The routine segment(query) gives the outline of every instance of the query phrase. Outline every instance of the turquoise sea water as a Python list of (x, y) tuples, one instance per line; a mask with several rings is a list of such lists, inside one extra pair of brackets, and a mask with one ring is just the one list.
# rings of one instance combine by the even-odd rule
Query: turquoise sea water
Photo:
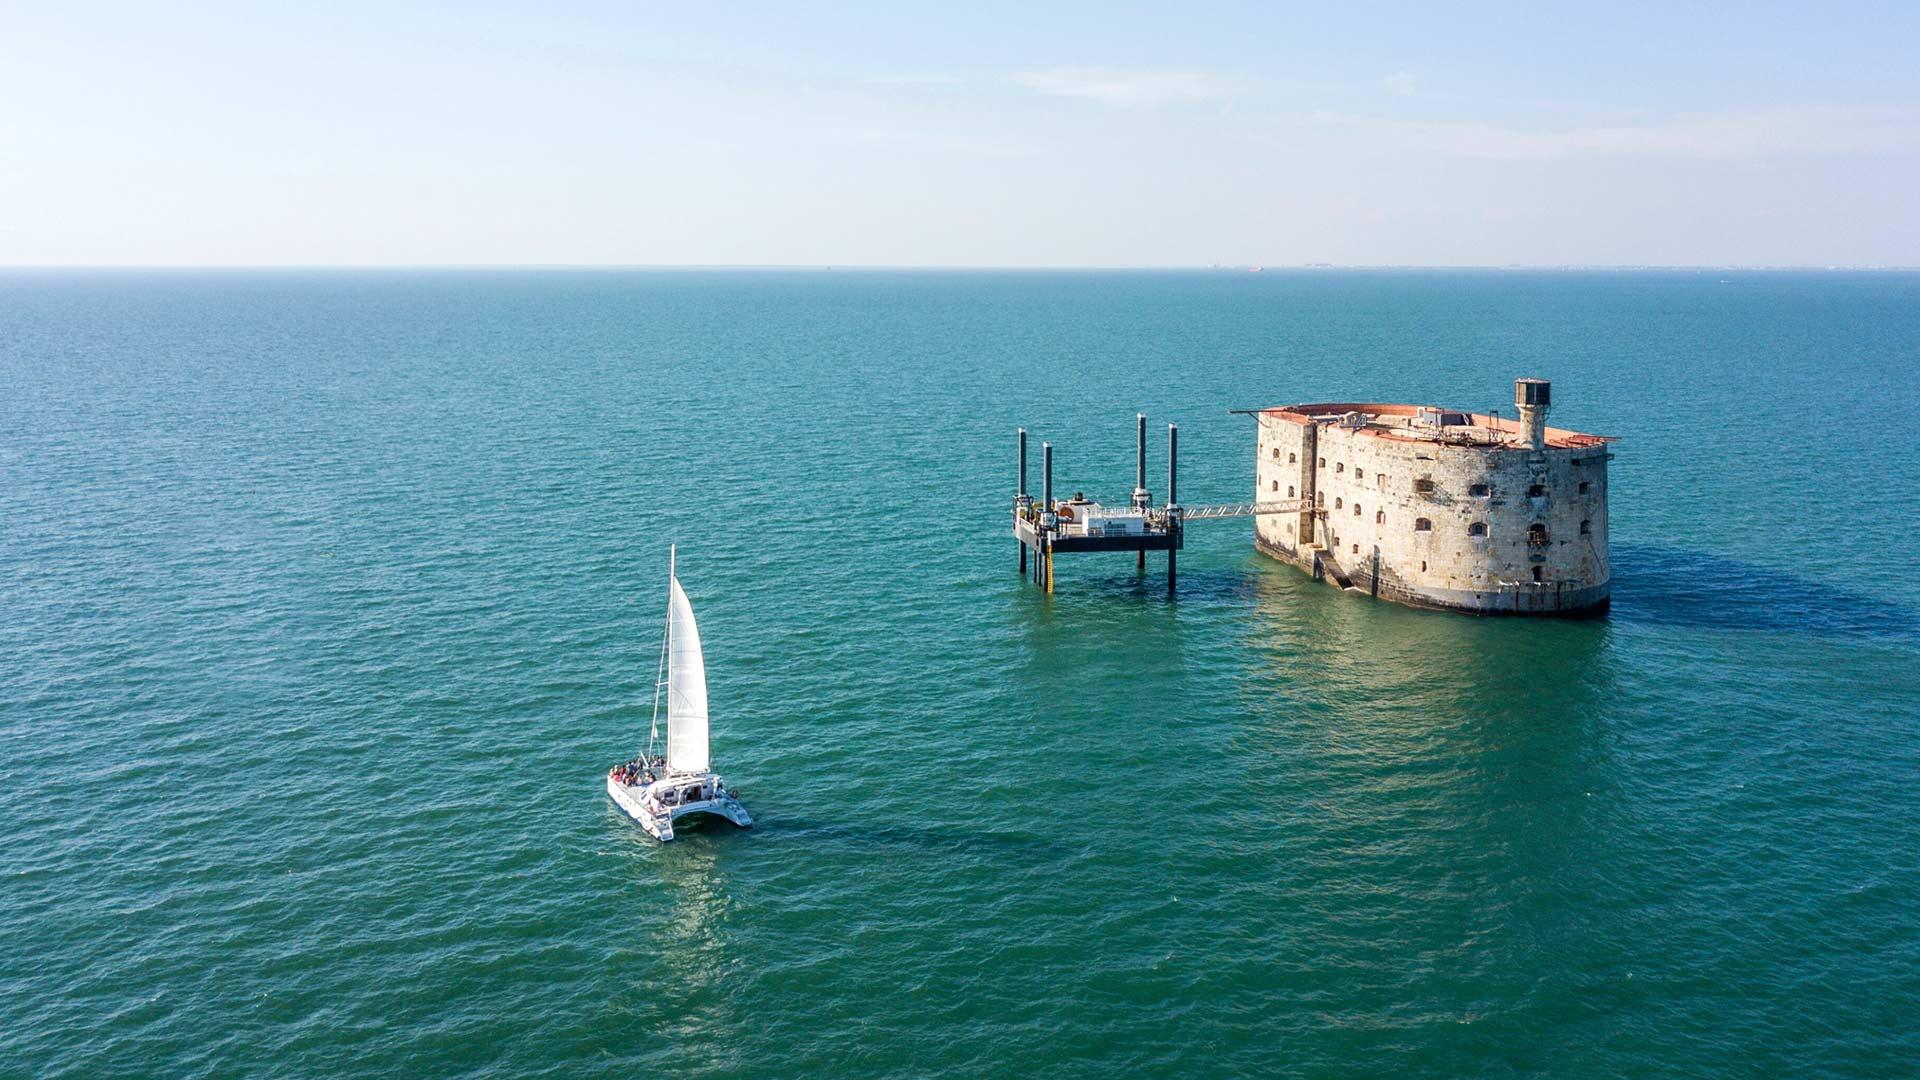
[[(553, 1076), (718, 1075), (1897, 1076), (1920, 1066), (1920, 276), (1780, 273), (1371, 273), (446, 272), (6, 273), (0, 286), (0, 1076)], [(1181, 423), (1183, 502), (1251, 496), (1253, 428), (1226, 409), (1333, 398), (1508, 407), (1515, 375), (1555, 380), (1555, 424), (1622, 436), (1611, 470), (1615, 608), (1603, 621), (1514, 621), (1408, 611), (1342, 594), (1255, 554), (1246, 520), (1193, 525), (1175, 599), (1124, 555), (1063, 557), (1053, 598), (1023, 582), (1007, 527), (1016, 423), (1057, 444), (1059, 489), (1119, 498), (1131, 486), (1132, 413), (1151, 416), (1153, 488), (1163, 490), (1163, 423)], [(603, 769), (635, 751), (648, 719), (670, 540), (706, 636), (718, 762), (760, 823), (654, 844), (605, 801)]]

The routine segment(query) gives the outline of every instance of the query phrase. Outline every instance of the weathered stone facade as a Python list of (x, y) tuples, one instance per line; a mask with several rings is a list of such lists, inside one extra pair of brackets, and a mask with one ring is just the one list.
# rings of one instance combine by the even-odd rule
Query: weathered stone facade
[(1268, 409), (1258, 414), (1258, 501), (1310, 498), (1311, 512), (1256, 517), (1258, 549), (1333, 582), (1413, 606), (1487, 613), (1577, 614), (1604, 611), (1609, 601), (1607, 474), (1609, 438), (1544, 427), (1548, 386), (1536, 380), (1521, 381), (1521, 421), (1409, 405), (1326, 403)]

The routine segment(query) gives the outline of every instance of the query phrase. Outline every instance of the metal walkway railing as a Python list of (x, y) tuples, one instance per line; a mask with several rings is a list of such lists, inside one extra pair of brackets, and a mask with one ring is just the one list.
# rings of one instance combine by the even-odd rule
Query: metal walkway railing
[(1310, 507), (1308, 499), (1250, 503), (1221, 504), (1180, 508), (1180, 517), (1182, 522), (1258, 515), (1299, 513), (1307, 511)]

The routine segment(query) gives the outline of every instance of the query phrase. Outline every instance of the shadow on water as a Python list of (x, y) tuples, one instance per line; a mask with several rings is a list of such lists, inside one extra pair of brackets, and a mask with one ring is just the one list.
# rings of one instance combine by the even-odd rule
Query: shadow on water
[(925, 854), (963, 854), (973, 857), (1035, 865), (1051, 862), (1067, 853), (1067, 847), (1041, 836), (1003, 832), (988, 832), (882, 823), (845, 823), (783, 817), (776, 822), (755, 826), (755, 832), (763, 833), (769, 843), (789, 840), (804, 841), (811, 850), (827, 844), (854, 850)]
[(955, 829), (872, 822), (840, 822), (779, 815), (763, 815), (747, 830), (717, 817), (700, 815), (676, 821), (676, 839), (669, 847), (647, 836), (625, 815), (609, 805), (606, 817), (623, 851), (650, 856), (648, 874), (663, 874), (663, 880), (697, 880), (712, 876), (719, 864), (715, 860), (735, 845), (804, 842), (812, 851), (830, 846), (849, 850), (931, 854), (960, 854), (1034, 866), (1052, 861), (1065, 852), (1065, 847), (1038, 834)]
[(1623, 622), (1920, 643), (1920, 613), (1901, 605), (1848, 588), (1711, 553), (1647, 545), (1614, 545), (1611, 553), (1614, 573), (1612, 617)]
[(675, 822), (676, 838), (669, 847), (647, 836), (625, 815), (609, 805), (606, 817), (614, 838), (625, 851), (672, 856), (658, 865), (671, 868), (692, 864), (712, 868), (714, 858), (734, 845), (748, 843), (764, 844), (804, 839), (811, 846), (830, 844), (866, 850), (939, 853), (957, 853), (1044, 862), (1061, 848), (1041, 835), (901, 825), (897, 823), (841, 822), (784, 816), (760, 817), (750, 829), (743, 829), (719, 817), (698, 814)]
[(1212, 602), (1226, 600), (1251, 600), (1254, 596), (1254, 576), (1244, 567), (1209, 567), (1189, 569), (1183, 564), (1178, 571), (1176, 588), (1168, 590), (1163, 559), (1154, 559), (1144, 573), (1129, 567), (1123, 571), (1103, 569), (1070, 577), (1064, 572), (1056, 574), (1056, 596), (1064, 598), (1079, 595), (1107, 598), (1135, 598), (1153, 601)]

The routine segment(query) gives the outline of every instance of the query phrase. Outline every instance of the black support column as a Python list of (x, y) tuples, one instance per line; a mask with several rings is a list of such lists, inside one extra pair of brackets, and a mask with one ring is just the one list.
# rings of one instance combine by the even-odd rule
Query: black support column
[(1181, 539), (1180, 532), (1181, 528), (1177, 499), (1177, 448), (1178, 436), (1177, 425), (1170, 424), (1168, 448), (1168, 491), (1167, 496), (1169, 541), (1168, 556), (1168, 587), (1170, 592), (1174, 589), (1177, 578), (1177, 557)]

